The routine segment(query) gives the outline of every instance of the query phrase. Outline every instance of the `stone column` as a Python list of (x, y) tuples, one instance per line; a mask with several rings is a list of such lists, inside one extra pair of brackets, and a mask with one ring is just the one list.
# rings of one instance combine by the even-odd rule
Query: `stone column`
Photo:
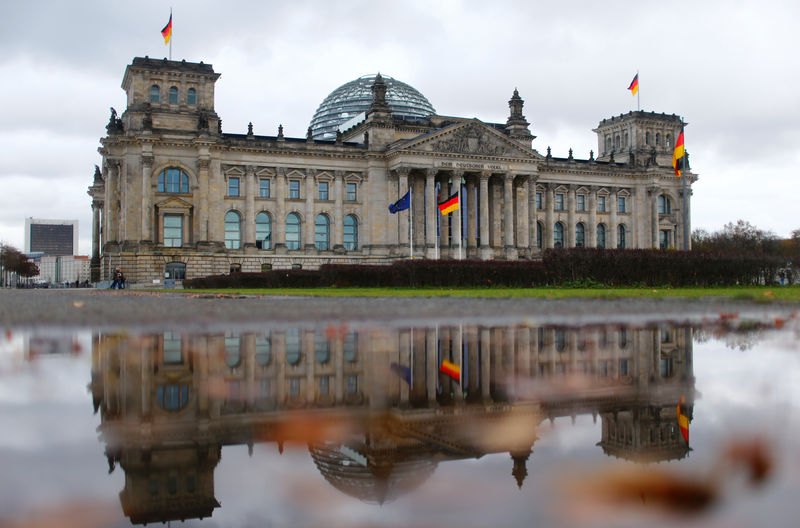
[(476, 216), (475, 214), (477, 209), (476, 205), (475, 192), (476, 187), (474, 177), (469, 177), (466, 186), (466, 204), (468, 208), (465, 212), (466, 216), (467, 234), (467, 248), (470, 249), (477, 248), (477, 233)]
[(314, 208), (316, 173), (316, 169), (307, 169), (305, 173), (305, 209), (302, 238), (303, 247), (306, 251), (315, 249), (315, 226), (316, 216)]
[(524, 176), (521, 185), (522, 196), (518, 201), (518, 214), (516, 215), (518, 220), (518, 235), (516, 241), (516, 247), (527, 251), (530, 246), (530, 233), (529, 229), (530, 225), (529, 218), (529, 187), (528, 180), (529, 176)]
[(435, 258), (435, 253), (437, 225), (437, 218), (438, 212), (435, 185), (435, 179), (438, 169), (432, 168), (428, 168), (426, 171), (425, 191), (426, 195), (426, 208), (425, 213), (426, 233), (425, 239), (426, 251), (425, 253), (427, 258)]
[(514, 217), (515, 213), (514, 208), (513, 185), (514, 173), (504, 173), (504, 242), (506, 257), (509, 258), (514, 246)]
[(284, 168), (281, 167), (276, 169), (276, 195), (276, 212), (273, 224), (273, 232), (272, 237), (276, 248), (280, 247), (285, 249), (285, 243), (286, 207), (286, 196), (287, 192), (286, 185), (286, 173)]
[(480, 259), (485, 260), (491, 258), (491, 249), (489, 243), (489, 190), (488, 183), (491, 176), (491, 172), (485, 171), (480, 174), (479, 187), (479, 196), (480, 204), (479, 208), (480, 220)]
[(153, 197), (151, 179), (152, 166), (153, 166), (153, 155), (142, 155), (142, 175), (141, 198), (142, 202), (141, 215), (141, 224), (140, 241), (154, 241), (158, 239), (158, 235), (154, 233), (152, 228), (153, 210)]
[(659, 227), (658, 204), (658, 197), (660, 193), (660, 189), (656, 186), (652, 186), (647, 189), (650, 196), (651, 236), (651, 248), (660, 248)]
[(462, 248), (462, 222), (463, 206), (460, 195), (461, 183), (464, 171), (460, 170), (454, 170), (451, 183), (450, 194), (459, 193), (459, 209), (450, 213), (452, 239), (451, 243), (452, 249), (451, 257), (464, 258), (464, 251)]
[(589, 220), (588, 233), (587, 247), (597, 247), (597, 225), (596, 202), (596, 198), (597, 186), (590, 186), (589, 201), (588, 208), (589, 206)]
[(334, 217), (331, 221), (331, 227), (333, 231), (333, 250), (343, 250), (343, 228), (344, 212), (343, 214), (344, 171), (337, 170), (333, 173), (335, 178), (333, 191), (334, 199)]
[[(209, 183), (209, 168), (210, 162), (208, 157), (202, 157), (198, 159), (198, 202), (195, 208), (198, 215), (198, 232), (194, 237), (199, 241), (209, 241), (211, 238), (209, 231), (209, 205), (208, 201)], [(155, 240), (159, 239), (156, 235)]]
[(530, 247), (531, 251), (536, 251), (538, 247), (537, 228), (539, 211), (536, 206), (536, 183), (538, 180), (538, 175), (530, 175), (528, 178), (528, 186), (529, 228), (529, 233)]
[(92, 207), (93, 218), (92, 227), (92, 255), (90, 263), (90, 280), (93, 282), (97, 282), (101, 279), (100, 268), (101, 219), (100, 216), (102, 204), (97, 200), (92, 200)]
[(609, 218), (609, 225), (607, 231), (607, 247), (614, 249), (618, 248), (617, 247), (617, 188), (611, 187), (613, 188), (609, 188), (608, 202)]
[(543, 249), (549, 248), (553, 248), (554, 240), (553, 234), (554, 228), (554, 195), (555, 183), (549, 183), (546, 185), (545, 198), (546, 202), (545, 207), (545, 219), (544, 234), (545, 242), (543, 245)]
[(568, 186), (567, 203), (567, 224), (564, 235), (565, 238), (564, 243), (564, 247), (570, 248), (576, 246), (576, 222), (575, 218), (576, 204), (576, 185), (572, 184)]
[(251, 165), (245, 166), (245, 173), (243, 189), (245, 194), (245, 208), (243, 222), (243, 238), (241, 246), (243, 249), (247, 245), (254, 245), (255, 241), (255, 196), (257, 189), (255, 173), (255, 167)]
[(104, 202), (105, 206), (104, 223), (105, 223), (103, 231), (104, 235), (104, 244), (117, 240), (116, 226), (114, 224), (117, 214), (117, 207), (116, 205), (117, 199), (115, 191), (118, 174), (118, 161), (111, 159), (106, 161), (105, 194)]
[[(407, 210), (396, 213), (398, 224), (398, 249), (401, 254), (408, 254), (409, 240), (409, 220), (410, 210)], [(398, 194), (396, 199), (402, 198), (409, 190), (409, 175), (410, 169), (407, 167), (401, 167), (396, 170), (398, 177), (399, 185)]]

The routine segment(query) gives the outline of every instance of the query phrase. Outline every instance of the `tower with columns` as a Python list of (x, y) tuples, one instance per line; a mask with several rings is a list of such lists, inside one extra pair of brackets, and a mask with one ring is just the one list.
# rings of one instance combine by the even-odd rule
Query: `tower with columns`
[[(105, 279), (119, 265), (131, 282), (170, 281), (236, 271), (300, 268), (313, 269), (325, 263), (385, 264), (404, 258), (538, 259), (544, 249), (557, 247), (662, 248), (682, 247), (682, 208), (691, 206), (671, 168), (671, 145), (684, 122), (678, 116), (638, 112), (603, 120), (596, 130), (600, 149), (586, 159), (541, 154), (532, 144), (536, 138), (524, 113), (524, 102), (516, 88), (508, 102), (509, 116), (505, 124), (487, 123), (476, 118), (433, 115), (424, 118), (396, 115), (387, 101), (387, 86), (379, 74), (372, 83), (372, 103), (360, 119), (351, 120), (331, 140), (285, 136), (282, 125), (269, 125), (276, 135), (262, 134), (259, 125), (251, 123), (245, 133), (222, 132), (222, 121), (214, 109), (215, 83), (219, 76), (210, 64), (137, 58), (126, 68), (122, 84), (128, 104), (119, 117), (113, 108), (99, 151), (103, 159), (89, 188), (93, 210), (93, 267), (96, 279)], [(444, 217), (436, 204), (456, 192), (460, 193), (460, 208)], [(411, 208), (391, 215), (387, 207), (409, 191)], [(688, 183), (698, 179), (690, 172)]]

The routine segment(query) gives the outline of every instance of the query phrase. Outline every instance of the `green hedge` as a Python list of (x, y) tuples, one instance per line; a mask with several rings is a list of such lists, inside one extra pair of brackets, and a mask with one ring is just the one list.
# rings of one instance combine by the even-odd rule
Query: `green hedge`
[(570, 285), (633, 286), (719, 286), (775, 284), (778, 270), (785, 262), (781, 257), (761, 255), (739, 255), (678, 251), (644, 250), (574, 249), (547, 249), (540, 261), (411, 260), (398, 261), (388, 266), (324, 264), (318, 271), (300, 270), (275, 270), (262, 273), (238, 273), (185, 280), (184, 288), (295, 288), (318, 287), (525, 287)]

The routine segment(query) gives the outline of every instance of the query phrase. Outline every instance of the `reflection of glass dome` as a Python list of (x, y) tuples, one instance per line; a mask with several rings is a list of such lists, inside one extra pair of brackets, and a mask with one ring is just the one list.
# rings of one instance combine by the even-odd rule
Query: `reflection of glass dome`
[[(366, 75), (341, 86), (329, 94), (319, 106), (312, 119), (311, 124), (312, 136), (316, 139), (334, 139), (339, 126), (369, 109), (372, 102), (372, 96), (371, 87), (377, 75)], [(394, 116), (403, 117), (427, 117), (436, 112), (431, 104), (419, 91), (404, 83), (387, 76), (381, 75), (387, 87), (386, 99)]]
[(434, 473), (437, 463), (428, 455), (405, 457), (401, 460), (382, 460), (376, 464), (370, 462), (354, 451), (338, 444), (319, 443), (309, 446), (310, 453), (315, 464), (326, 480), (338, 490), (350, 496), (372, 504), (385, 504), (417, 488)]

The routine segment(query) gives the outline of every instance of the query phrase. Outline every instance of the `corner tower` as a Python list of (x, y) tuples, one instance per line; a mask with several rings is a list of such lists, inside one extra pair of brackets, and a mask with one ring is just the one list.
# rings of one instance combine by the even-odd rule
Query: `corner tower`
[(640, 111), (631, 112), (602, 120), (594, 131), (598, 138), (598, 161), (608, 161), (613, 157), (615, 161), (630, 163), (644, 167), (655, 165), (671, 166), (674, 143), (685, 123), (679, 115)]

